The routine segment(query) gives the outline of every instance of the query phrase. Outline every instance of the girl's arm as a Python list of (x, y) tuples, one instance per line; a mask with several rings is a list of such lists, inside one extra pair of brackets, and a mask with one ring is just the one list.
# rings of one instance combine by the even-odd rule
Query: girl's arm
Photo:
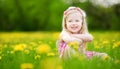
[(93, 36), (92, 35), (87, 33), (88, 34), (72, 34), (73, 37), (81, 39), (86, 42), (91, 42), (93, 40)]
[(75, 42), (76, 41), (81, 43), (83, 41), (81, 39), (74, 37), (73, 37), (68, 34), (62, 34), (60, 37), (61, 39), (67, 43), (71, 42)]

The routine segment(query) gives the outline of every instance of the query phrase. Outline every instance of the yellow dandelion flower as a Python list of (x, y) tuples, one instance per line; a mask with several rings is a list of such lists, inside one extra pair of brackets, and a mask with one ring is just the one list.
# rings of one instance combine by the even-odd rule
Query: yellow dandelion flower
[(75, 49), (78, 49), (79, 47), (79, 42), (71, 42), (67, 45)]
[(24, 63), (22, 64), (21, 65), (21, 69), (33, 69), (34, 67), (35, 66), (31, 63)]
[(101, 47), (97, 45), (93, 47), (97, 48), (95, 49), (99, 49)]
[(115, 43), (113, 45), (113, 49), (119, 46)]
[(33, 58), (36, 59), (40, 59), (41, 56), (39, 55), (37, 55)]
[(101, 43), (105, 44), (109, 44), (110, 42), (107, 40), (105, 40)]
[(47, 56), (55, 56), (55, 53), (51, 52), (47, 53)]
[(107, 56), (103, 56), (102, 59), (105, 60), (110, 59), (110, 56), (106, 55)]
[(16, 45), (12, 48), (14, 48), (14, 51), (23, 51), (24, 49), (25, 47), (26, 49), (26, 44), (20, 44)]
[(49, 45), (47, 44), (43, 44), (39, 45), (36, 49), (36, 52), (40, 54), (46, 53), (50, 51), (51, 49)]
[(113, 43), (113, 48), (119, 47), (120, 45), (120, 41), (116, 42)]

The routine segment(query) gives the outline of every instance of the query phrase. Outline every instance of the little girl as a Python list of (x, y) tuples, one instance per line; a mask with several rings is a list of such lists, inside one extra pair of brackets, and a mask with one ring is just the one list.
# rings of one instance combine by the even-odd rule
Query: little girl
[[(107, 55), (108, 54), (95, 52), (90, 51), (86, 51), (86, 44), (87, 42), (91, 42), (93, 40), (93, 36), (88, 32), (87, 26), (85, 18), (86, 16), (85, 12), (81, 9), (77, 7), (70, 7), (65, 11), (64, 11), (62, 24), (62, 28), (63, 28), (61, 33), (60, 34), (59, 40), (57, 42), (58, 49), (59, 53), (59, 57), (62, 58), (66, 58), (64, 59), (71, 58), (73, 56), (77, 55), (75, 54), (77, 53), (85, 55), (87, 58), (91, 58), (93, 56), (98, 56), (102, 57)], [(73, 46), (69, 46), (72, 44), (70, 43), (74, 43), (77, 45)]]

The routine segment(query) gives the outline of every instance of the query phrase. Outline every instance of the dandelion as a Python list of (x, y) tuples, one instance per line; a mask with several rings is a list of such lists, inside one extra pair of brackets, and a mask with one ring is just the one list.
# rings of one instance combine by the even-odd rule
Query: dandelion
[(35, 66), (31, 63), (24, 63), (22, 64), (21, 65), (21, 69), (33, 69), (34, 67)]
[(94, 46), (97, 50), (98, 49), (101, 47), (99, 46), (97, 41), (94, 42)]
[(40, 54), (46, 53), (50, 51), (51, 49), (49, 45), (47, 44), (43, 44), (39, 45), (36, 49), (36, 52)]
[(73, 47), (73, 48), (78, 50), (79, 46), (79, 42), (70, 42), (68, 45), (68, 46)]
[(47, 53), (47, 56), (55, 56), (55, 53), (51, 52)]
[(97, 48), (95, 49), (99, 49), (101, 47), (97, 45), (93, 47)]
[(110, 42), (107, 40), (105, 40), (101, 43), (105, 44), (109, 44)]
[(113, 44), (113, 49), (120, 46), (120, 41), (116, 42)]
[(26, 44), (20, 44), (16, 45), (12, 48), (14, 48), (14, 51), (23, 51), (24, 49), (25, 47), (26, 49)]
[(101, 58), (104, 60), (110, 59), (110, 56), (106, 55)]

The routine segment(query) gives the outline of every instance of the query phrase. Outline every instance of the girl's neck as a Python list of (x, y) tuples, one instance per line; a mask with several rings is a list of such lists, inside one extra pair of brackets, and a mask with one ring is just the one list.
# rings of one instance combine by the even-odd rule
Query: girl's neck
[(79, 32), (70, 32), (73, 34), (79, 34)]
[(69, 32), (72, 34), (81, 34), (81, 32), (79, 31), (77, 32)]

